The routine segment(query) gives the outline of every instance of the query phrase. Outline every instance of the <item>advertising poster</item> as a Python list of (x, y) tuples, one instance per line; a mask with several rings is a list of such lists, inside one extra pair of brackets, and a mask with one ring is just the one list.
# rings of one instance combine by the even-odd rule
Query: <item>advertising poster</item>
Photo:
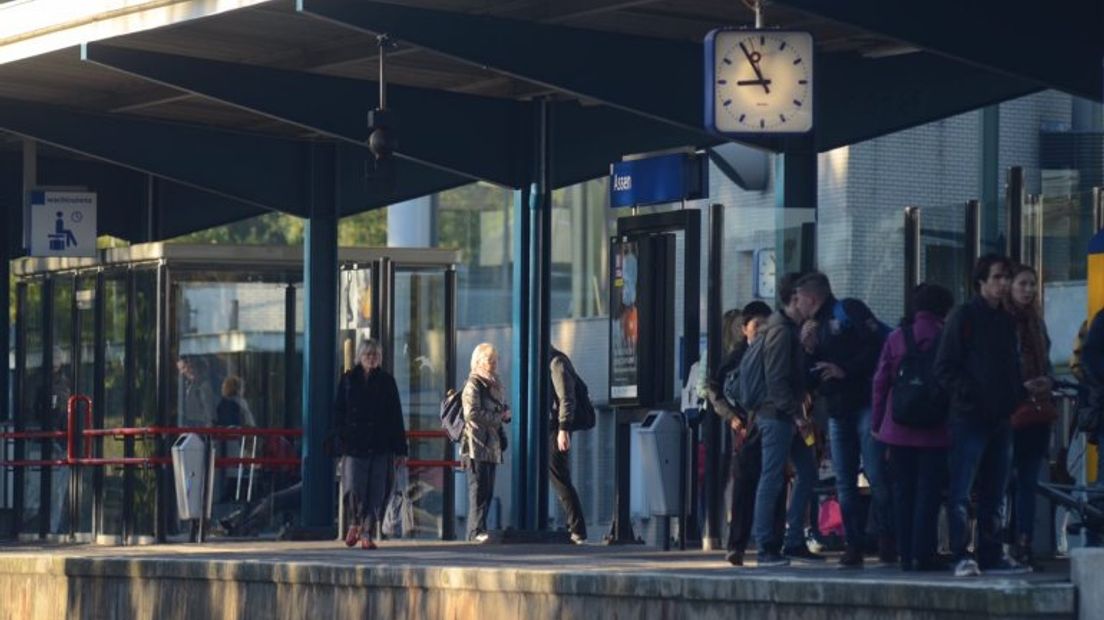
[(639, 327), (639, 316), (637, 303), (639, 267), (639, 250), (637, 241), (627, 240), (614, 240), (611, 245), (612, 269), (610, 336), (611, 349), (610, 400), (632, 400), (638, 397)]

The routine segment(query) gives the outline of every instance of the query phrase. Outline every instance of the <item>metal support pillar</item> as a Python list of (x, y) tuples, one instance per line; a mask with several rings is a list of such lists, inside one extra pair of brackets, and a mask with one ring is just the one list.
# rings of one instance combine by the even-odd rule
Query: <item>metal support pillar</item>
[(982, 204), (979, 200), (973, 199), (966, 202), (964, 233), (964, 270), (962, 299), (968, 299), (972, 294), (972, 278), (973, 268), (982, 251), (982, 233), (983, 227)]
[(338, 285), (337, 235), (338, 214), (336, 186), (336, 148), (328, 144), (312, 144), (310, 148), (309, 217), (306, 224), (304, 252), (304, 276), (305, 314), (302, 425), (302, 482), (301, 527), (320, 536), (332, 535), (334, 519), (334, 468), (331, 458), (323, 453), (322, 442), (331, 427), (331, 413), (336, 382), (335, 358)]
[(1104, 230), (1104, 188), (1098, 187), (1093, 187), (1092, 191), (1094, 231)]
[(816, 265), (815, 256), (803, 256), (809, 251), (815, 252), (815, 226), (790, 226), (784, 209), (817, 209), (817, 154), (812, 145), (811, 135), (802, 141), (799, 147), (795, 146), (776, 156), (775, 163), (776, 245), (777, 276), (781, 277), (784, 273), (808, 270)]
[(529, 476), (530, 462), (528, 456), (527, 427), (529, 416), (529, 377), (528, 366), (529, 352), (530, 298), (532, 287), (530, 276), (530, 186), (515, 192), (514, 209), (513, 260), (512, 287), (514, 292), (512, 314), (513, 352), (511, 401), (518, 407), (514, 414), (512, 435), (514, 467), (513, 486), (512, 523), (515, 528), (522, 529), (529, 520)]
[(1006, 190), (1007, 222), (1006, 255), (1016, 262), (1021, 262), (1023, 255), (1023, 215), (1024, 193), (1024, 173), (1022, 167), (1014, 166), (1009, 169)]
[[(707, 410), (701, 422), (702, 434), (705, 447), (704, 480), (705, 511), (701, 545), (705, 551), (720, 548), (722, 527), (724, 471), (721, 465), (721, 439), (726, 430), (713, 410), (711, 405), (707, 403)], [(712, 378), (720, 365), (723, 352), (722, 297), (723, 288), (722, 273), (722, 261), (724, 221), (724, 204), (713, 204), (710, 209), (710, 229), (707, 274), (707, 310), (706, 314), (707, 350), (707, 376)]]
[(920, 208), (913, 206), (904, 208), (904, 263), (905, 267), (904, 274), (904, 306), (906, 317), (912, 314), (912, 292), (920, 282), (920, 237), (921, 233), (920, 220)]
[[(446, 386), (457, 386), (456, 359), (456, 334), (457, 320), (456, 303), (458, 287), (457, 272), (455, 266), (450, 266), (445, 275), (445, 298), (447, 302), (445, 309), (445, 346), (446, 356), (454, 362), (446, 366)], [(441, 540), (454, 540), (456, 536), (455, 525), (456, 520), (455, 509), (455, 478), (451, 469), (445, 469), (443, 473), (442, 492), (442, 525), (440, 533)], [(450, 440), (442, 440), (443, 450), (442, 459), (447, 460), (454, 458), (454, 449)]]
[[(983, 219), (979, 222), (978, 235), (980, 239), (978, 257), (984, 252), (980, 248), (989, 248), (989, 251), (998, 251), (1001, 234), (999, 227), (1000, 196), (999, 183), (1000, 108), (998, 104), (981, 109), (981, 151), (979, 159), (980, 165), (980, 202)], [(967, 277), (968, 293), (972, 291), (972, 285)]]
[(532, 281), (538, 284), (532, 292), (529, 371), (531, 379), (530, 390), (531, 403), (529, 421), (530, 485), (537, 493), (531, 499), (534, 518), (527, 524), (528, 528), (543, 531), (548, 529), (549, 495), (548, 482), (549, 450), (550, 378), (546, 368), (550, 357), (551, 232), (552, 188), (552, 103), (545, 98), (538, 102), (535, 132), (535, 188), (531, 196), (531, 206), (534, 212), (532, 222)]

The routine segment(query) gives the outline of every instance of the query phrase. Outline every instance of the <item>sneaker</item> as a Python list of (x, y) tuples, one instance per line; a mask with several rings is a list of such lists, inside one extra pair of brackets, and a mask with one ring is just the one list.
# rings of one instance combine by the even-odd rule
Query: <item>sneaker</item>
[(488, 533), (483, 532), (476, 535), (473, 540), (477, 543), (486, 543), (490, 538)]
[(361, 548), (365, 550), (374, 550), (378, 548), (377, 544), (370, 538), (364, 538), (366, 539), (361, 539), (360, 544)]
[(585, 535), (581, 535), (576, 533), (571, 533), (570, 538), (571, 542), (576, 545), (581, 545), (586, 543), (587, 539)]
[(1008, 557), (1004, 556), (991, 565), (987, 565), (983, 570), (984, 574), (995, 575), (1011, 575), (1032, 573), (1032, 567), (1020, 564)]
[(789, 559), (775, 552), (760, 552), (757, 557), (757, 566), (761, 568), (789, 566), (790, 562)]
[(863, 553), (857, 548), (848, 546), (844, 553), (840, 558), (838, 564), (840, 568), (862, 568), (864, 561)]
[(784, 555), (792, 559), (811, 561), (825, 561), (826, 557), (810, 551), (804, 544), (799, 546), (783, 548), (783, 555)]
[(347, 547), (352, 547), (356, 545), (360, 537), (360, 528), (357, 526), (350, 526), (345, 537), (344, 542)]
[(740, 551), (733, 550), (726, 553), (725, 560), (729, 563), (734, 566), (743, 566), (743, 558), (744, 554)]
[(954, 568), (954, 577), (969, 577), (980, 576), (981, 573), (975, 560), (969, 558), (965, 558), (957, 562)]

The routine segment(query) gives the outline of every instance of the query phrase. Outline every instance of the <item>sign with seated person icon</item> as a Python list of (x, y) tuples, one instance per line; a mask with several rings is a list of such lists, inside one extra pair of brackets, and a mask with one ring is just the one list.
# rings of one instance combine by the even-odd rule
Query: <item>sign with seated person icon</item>
[(58, 191), (33, 191), (30, 196), (29, 249), (30, 256), (95, 257), (97, 232), (96, 225), (96, 194), (88, 192)]

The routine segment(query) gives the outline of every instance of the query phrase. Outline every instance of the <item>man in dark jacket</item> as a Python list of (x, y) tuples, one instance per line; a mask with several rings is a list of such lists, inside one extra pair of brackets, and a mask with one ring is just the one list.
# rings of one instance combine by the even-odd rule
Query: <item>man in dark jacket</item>
[[(820, 559), (808, 551), (804, 538), (804, 523), (817, 473), (813, 451), (810, 445), (797, 438), (799, 426), (806, 426), (804, 406), (806, 395), (804, 354), (799, 338), (799, 327), (807, 318), (798, 307), (791, 286), (782, 286), (780, 292), (781, 309), (771, 316), (762, 335), (764, 342), (762, 351), (766, 393), (763, 403), (753, 412), (761, 437), (762, 462), (759, 483), (755, 501), (753, 533), (758, 549), (757, 565), (761, 567), (783, 566), (789, 564), (789, 559), (780, 553), (783, 543), (786, 556), (807, 559)], [(787, 527), (783, 541), (778, 540), (774, 525), (774, 512), (777, 499), (783, 488), (785, 466), (787, 458), (793, 463), (797, 475), (787, 516)]]
[(871, 406), (872, 380), (883, 343), (881, 327), (866, 304), (856, 299), (837, 300), (832, 293), (829, 279), (823, 273), (815, 272), (802, 277), (797, 284), (797, 302), (805, 314), (814, 317), (802, 326), (802, 339), (808, 355), (808, 373), (818, 396), (823, 398), (829, 415), (828, 432), (837, 492), (845, 530), (846, 550), (840, 560), (840, 566), (859, 567), (863, 564), (865, 521), (858, 490), (859, 460), (871, 488), (879, 542), (879, 560), (890, 565), (897, 561), (893, 534), (892, 501), (884, 470), (885, 448), (871, 433)]
[[(934, 371), (940, 384), (950, 396), (950, 484), (948, 502), (948, 524), (956, 577), (976, 576), (982, 572), (998, 574), (1030, 572), (1030, 567), (1021, 567), (1004, 553), (1000, 537), (1003, 494), (1007, 486), (1011, 467), (1012, 436), (1010, 418), (1016, 406), (1026, 395), (1021, 376), (1015, 327), (1012, 317), (1000, 307), (1010, 285), (1010, 262), (1007, 258), (991, 254), (979, 258), (973, 272), (974, 298), (954, 311), (947, 320), (937, 352)], [(968, 508), (972, 488), (976, 488), (978, 498), (976, 558), (967, 551), (969, 539)]]
[(587, 540), (585, 519), (578, 494), (572, 483), (569, 466), (568, 455), (571, 444), (571, 431), (577, 406), (576, 397), (576, 372), (567, 355), (552, 347), (549, 366), (552, 386), (552, 413), (549, 455), (549, 479), (558, 497), (564, 511), (572, 543), (581, 544)]
[[(725, 385), (737, 379), (740, 363), (750, 344), (763, 330), (772, 313), (770, 307), (765, 302), (755, 301), (747, 304), (741, 311), (741, 336), (725, 361), (711, 379), (708, 388), (708, 397), (714, 412), (731, 428), (733, 451), (730, 462), (731, 497), (726, 562), (742, 567), (744, 554), (750, 540), (756, 494), (761, 473), (761, 435), (751, 416), (736, 403), (729, 400), (724, 391)], [(784, 494), (780, 493), (776, 512), (775, 529), (780, 533), (785, 524), (781, 521), (784, 514)]]

